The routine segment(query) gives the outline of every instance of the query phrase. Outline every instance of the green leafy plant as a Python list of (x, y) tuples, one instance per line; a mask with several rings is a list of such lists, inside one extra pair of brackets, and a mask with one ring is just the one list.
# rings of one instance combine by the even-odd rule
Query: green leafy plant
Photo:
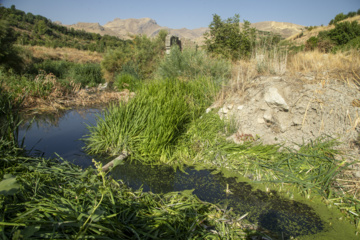
[(226, 80), (230, 78), (231, 72), (231, 65), (229, 61), (223, 59), (213, 58), (208, 55), (205, 51), (189, 49), (186, 49), (182, 51), (176, 46), (171, 49), (170, 54), (163, 59), (160, 63), (155, 75), (159, 78), (167, 78), (169, 79), (178, 78), (186, 80), (191, 80), (196, 79), (200, 77), (205, 77), (210, 78), (218, 82), (226, 82)]
[(240, 30), (240, 17), (237, 13), (234, 17), (223, 20), (217, 14), (213, 14), (213, 20), (209, 26), (210, 31), (204, 34), (205, 39), (206, 49), (209, 52), (229, 59), (236, 60), (243, 58), (249, 57), (255, 40), (255, 29), (250, 27), (250, 22), (246, 21), (245, 20), (243, 28), (244, 29)]

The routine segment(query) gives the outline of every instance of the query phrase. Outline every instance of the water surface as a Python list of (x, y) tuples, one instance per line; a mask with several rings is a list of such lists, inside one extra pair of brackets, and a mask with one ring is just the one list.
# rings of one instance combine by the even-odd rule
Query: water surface
[[(246, 219), (253, 223), (257, 223), (262, 228), (269, 230), (284, 239), (288, 239), (292, 236), (298, 236), (312, 234), (321, 232), (325, 229), (324, 224), (312, 208), (305, 204), (284, 198), (275, 191), (266, 192), (253, 188), (249, 183), (239, 182), (234, 178), (226, 178), (221, 173), (213, 174), (211, 170), (202, 170), (198, 171), (189, 167), (182, 171), (166, 166), (147, 166), (136, 163), (126, 163), (113, 169), (112, 177), (122, 181), (134, 190), (141, 188), (145, 191), (151, 191), (155, 193), (164, 193), (174, 191), (192, 190), (195, 195), (201, 200), (218, 204), (225, 211), (231, 210), (240, 216), (248, 213)], [(78, 109), (64, 112), (56, 117), (40, 115), (35, 120), (31, 126), (27, 123), (20, 128), (19, 135), (20, 140), (24, 135), (26, 149), (33, 149), (31, 153), (37, 153), (49, 158), (60, 157), (83, 167), (93, 166), (92, 157), (83, 152), (84, 142), (79, 140), (88, 134), (87, 125), (94, 125), (97, 117), (101, 113), (101, 109)], [(231, 193), (227, 192), (227, 188)]]

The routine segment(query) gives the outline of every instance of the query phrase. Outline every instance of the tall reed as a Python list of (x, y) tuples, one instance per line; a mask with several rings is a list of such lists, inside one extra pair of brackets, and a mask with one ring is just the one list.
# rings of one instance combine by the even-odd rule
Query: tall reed
[(127, 103), (120, 102), (118, 105), (112, 105), (104, 114), (104, 118), (99, 117), (96, 126), (89, 127), (90, 131), (89, 138), (85, 139), (87, 143), (87, 150), (92, 154), (98, 154), (106, 152), (115, 155), (125, 151), (130, 152), (132, 156), (147, 162), (161, 161), (166, 162), (172, 154), (179, 138), (186, 130), (189, 123), (200, 116), (200, 114), (215, 96), (215, 83), (208, 79), (204, 78), (200, 78), (190, 82), (182, 81), (174, 79), (160, 80), (155, 80), (141, 87), (136, 94), (136, 96)]

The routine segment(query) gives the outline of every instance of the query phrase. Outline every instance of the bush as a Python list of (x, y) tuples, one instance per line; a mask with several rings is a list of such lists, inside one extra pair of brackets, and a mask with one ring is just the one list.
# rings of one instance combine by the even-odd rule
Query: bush
[(118, 75), (117, 75), (115, 80), (114, 83), (114, 87), (118, 90), (128, 89), (132, 92), (133, 92), (138, 88), (141, 83), (141, 81), (133, 75), (128, 73), (122, 73)]
[(67, 78), (74, 80), (77, 83), (81, 83), (81, 86), (87, 86), (92, 87), (96, 86), (100, 83), (104, 83), (104, 79), (102, 77), (101, 68), (99, 64), (87, 63), (85, 64), (77, 64), (70, 68), (70, 69), (67, 75), (66, 74)]
[(176, 45), (171, 50), (170, 55), (165, 57), (160, 63), (156, 73), (156, 76), (160, 78), (179, 78), (188, 80), (192, 80), (201, 77), (207, 77), (212, 79), (217, 82), (221, 82), (229, 78), (231, 74), (231, 63), (226, 60), (218, 58), (213, 58), (207, 55), (205, 51), (200, 51), (189, 49), (185, 49), (182, 53)]
[(9, 25), (6, 21), (0, 20), (0, 64), (8, 69), (10, 68), (15, 70), (19, 72), (22, 70), (22, 65), (23, 61), (19, 55), (18, 51), (14, 46), (16, 39), (14, 32), (9, 26)]
[[(357, 38), (360, 37), (360, 25), (355, 21), (351, 22), (343, 22), (335, 24), (335, 28), (328, 31), (319, 32), (318, 36), (309, 38), (306, 44), (306, 50), (313, 50), (316, 48), (323, 52), (337, 51), (339, 49), (348, 49), (352, 46), (356, 47)], [(351, 45), (347, 43), (352, 42)], [(343, 48), (343, 46), (347, 46)]]
[(313, 50), (317, 47), (318, 43), (318, 38), (313, 36), (314, 37), (309, 38), (306, 42), (305, 46), (305, 50)]
[(137, 70), (137, 75), (141, 78), (147, 78), (151, 76), (153, 72), (164, 53), (165, 49), (165, 38), (168, 32), (164, 31), (160, 31), (158, 37), (154, 39), (151, 39), (145, 36), (137, 36), (133, 38), (133, 43), (117, 49), (109, 51), (106, 55), (101, 63), (101, 69), (104, 74), (104, 78), (109, 82), (114, 81), (115, 76), (120, 73), (124, 70), (126, 70), (126, 67), (131, 66)]
[(255, 41), (255, 29), (250, 27), (250, 22), (244, 21), (243, 31), (241, 31), (239, 26), (240, 22), (239, 16), (237, 13), (233, 18), (229, 18), (225, 21), (221, 20), (220, 16), (213, 14), (213, 20), (209, 26), (210, 31), (204, 34), (205, 38), (206, 49), (211, 53), (230, 59), (235, 60), (246, 57), (249, 57), (251, 53), (252, 47)]
[(30, 71), (30, 74), (36, 75), (42, 71), (54, 74), (58, 79), (65, 80), (72, 80), (76, 83), (81, 83), (81, 86), (84, 87), (87, 85), (90, 87), (96, 86), (100, 83), (104, 82), (101, 71), (101, 68), (99, 64), (91, 63), (86, 63), (82, 64), (78, 63), (74, 63), (61, 60), (61, 61), (46, 60), (40, 63), (35, 63)]

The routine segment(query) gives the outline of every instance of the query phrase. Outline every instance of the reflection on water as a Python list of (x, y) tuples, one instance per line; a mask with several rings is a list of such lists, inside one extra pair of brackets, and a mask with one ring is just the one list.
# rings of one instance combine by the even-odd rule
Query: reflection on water
[(76, 110), (70, 110), (63, 112), (57, 116), (51, 115), (36, 115), (34, 121), (30, 126), (28, 122), (24, 124), (20, 127), (19, 136), (20, 141), (25, 136), (24, 146), (28, 150), (33, 149), (31, 153), (34, 154), (38, 152), (44, 155), (44, 157), (51, 158), (57, 158), (56, 154), (63, 158), (80, 166), (87, 167), (92, 165), (92, 157), (85, 154), (82, 150), (85, 142), (78, 140), (84, 137), (88, 132), (87, 125), (95, 125), (96, 115), (100, 114), (101, 110), (97, 109), (78, 109)]
[[(311, 208), (304, 204), (282, 198), (275, 192), (268, 193), (258, 190), (254, 190), (252, 186), (243, 182), (237, 182), (235, 178), (226, 178), (220, 174), (213, 174), (208, 170), (197, 171), (191, 168), (186, 168), (184, 172), (165, 166), (146, 166), (139, 164), (126, 163), (113, 169), (112, 174), (113, 178), (120, 179), (130, 187), (136, 190), (142, 187), (144, 191), (151, 191), (155, 193), (161, 193), (194, 189), (193, 193), (201, 200), (218, 204), (224, 209), (232, 208), (234, 212), (240, 215), (248, 213), (247, 219), (261, 227), (277, 233), (285, 239), (294, 236), (315, 233), (323, 230), (323, 224), (320, 219)], [(26, 149), (32, 149), (42, 152), (45, 157), (56, 157), (55, 152), (65, 159), (83, 167), (92, 166), (91, 157), (83, 153), (84, 142), (78, 140), (88, 133), (86, 125), (95, 125), (96, 115), (100, 113), (100, 109), (88, 109), (86, 110), (71, 110), (65, 112), (57, 118), (53, 116), (37, 116), (34, 122), (31, 126), (27, 123), (22, 126), (19, 133), (19, 139), (26, 135), (25, 142)], [(226, 194), (227, 185), (232, 193)]]
[[(321, 220), (309, 206), (298, 202), (282, 198), (274, 191), (267, 193), (260, 190), (254, 190), (250, 184), (243, 182), (237, 182), (235, 178), (226, 178), (221, 174), (212, 174), (210, 170), (202, 170), (198, 171), (192, 168), (186, 168), (184, 172), (165, 166), (151, 166), (125, 163), (113, 169), (112, 174), (113, 178), (120, 179), (127, 185), (135, 190), (142, 187), (144, 191), (151, 191), (155, 193), (164, 193), (173, 191), (194, 190), (193, 192), (200, 200), (218, 204), (224, 209), (228, 209), (232, 208), (234, 212), (240, 216), (244, 214), (249, 213), (246, 218), (253, 223), (258, 223), (260, 227), (271, 231), (278, 234), (286, 239), (292, 236), (296, 236), (316, 233), (323, 230), (323, 224)], [(226, 193), (227, 186), (232, 193)]]

